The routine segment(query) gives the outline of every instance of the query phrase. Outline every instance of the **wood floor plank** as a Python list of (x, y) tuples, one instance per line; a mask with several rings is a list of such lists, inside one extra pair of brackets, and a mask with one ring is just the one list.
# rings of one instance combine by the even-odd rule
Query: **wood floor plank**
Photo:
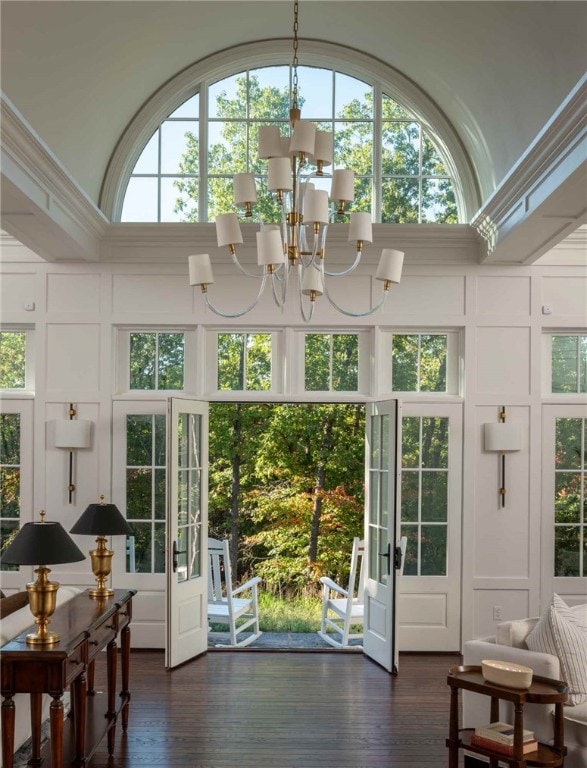
[[(447, 764), (446, 740), (448, 725), (449, 688), (446, 684), (447, 669), (461, 661), (458, 655), (401, 654), (399, 675), (392, 676), (361, 655), (338, 653), (285, 653), (210, 652), (172, 672), (165, 671), (162, 652), (138, 651), (132, 653), (130, 723), (127, 735), (117, 728), (113, 760), (109, 760), (104, 742), (91, 759), (89, 768), (385, 768), (440, 768)], [(99, 670), (98, 685), (105, 685)]]

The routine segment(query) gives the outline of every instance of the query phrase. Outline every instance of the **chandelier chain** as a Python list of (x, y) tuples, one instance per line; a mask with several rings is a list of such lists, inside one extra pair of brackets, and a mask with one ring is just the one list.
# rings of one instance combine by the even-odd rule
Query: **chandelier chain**
[(298, 108), (298, 54), (298, 34), (299, 24), (298, 20), (299, 6), (298, 0), (294, 0), (294, 16), (293, 31), (294, 35), (293, 40), (293, 53), (292, 68), (293, 70), (292, 107), (296, 109)]

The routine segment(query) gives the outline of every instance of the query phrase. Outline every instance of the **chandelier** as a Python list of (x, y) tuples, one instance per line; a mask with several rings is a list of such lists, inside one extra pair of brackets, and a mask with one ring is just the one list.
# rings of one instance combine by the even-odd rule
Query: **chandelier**
[[(340, 168), (327, 175), (323, 169), (333, 164), (333, 132), (316, 129), (313, 123), (301, 119), (298, 96), (298, 0), (294, 0), (292, 83), (290, 97), (290, 136), (281, 136), (278, 126), (259, 126), (258, 157), (267, 161), (267, 185), (270, 192), (274, 193), (281, 208), (280, 224), (261, 221), (256, 235), (258, 272), (251, 272), (242, 265), (237, 256), (237, 245), (244, 243), (237, 213), (224, 213), (215, 217), (218, 248), (228, 247), (234, 263), (242, 275), (259, 280), (258, 293), (250, 305), (236, 312), (223, 312), (210, 301), (208, 290), (214, 279), (209, 253), (189, 256), (190, 285), (200, 285), (207, 308), (223, 318), (241, 318), (257, 305), (269, 282), (276, 305), (283, 309), (290, 293), (297, 293), (301, 315), (306, 323), (311, 320), (317, 298), (325, 296), (332, 307), (347, 316), (362, 317), (370, 315), (383, 306), (392, 284), (400, 282), (404, 255), (401, 251), (384, 248), (374, 278), (383, 283), (382, 295), (376, 305), (366, 311), (357, 312), (341, 307), (332, 297), (328, 288), (328, 280), (343, 277), (353, 272), (361, 262), (364, 243), (373, 241), (371, 212), (346, 212), (346, 206), (354, 201), (354, 171)], [(348, 241), (356, 244), (355, 258), (351, 265), (339, 272), (326, 268), (326, 238), (329, 224), (348, 215), (349, 219)], [(254, 175), (250, 173), (240, 173), (233, 176), (234, 200), (237, 207), (244, 208), (245, 219), (253, 219), (253, 208), (257, 198)], [(316, 188), (311, 178), (332, 178), (330, 192)], [(311, 164), (315, 166), (314, 172), (307, 167)]]

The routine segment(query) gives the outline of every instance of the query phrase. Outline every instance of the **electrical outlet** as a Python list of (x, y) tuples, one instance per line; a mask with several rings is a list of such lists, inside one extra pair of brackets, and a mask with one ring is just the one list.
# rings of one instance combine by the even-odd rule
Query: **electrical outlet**
[(496, 621), (501, 621), (502, 619), (502, 606), (493, 606), (493, 620)]

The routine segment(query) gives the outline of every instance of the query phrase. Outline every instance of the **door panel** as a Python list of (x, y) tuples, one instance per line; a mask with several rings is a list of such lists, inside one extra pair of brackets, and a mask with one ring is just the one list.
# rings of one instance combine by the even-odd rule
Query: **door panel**
[(207, 571), (205, 554), (207, 547), (207, 473), (208, 439), (208, 404), (171, 397), (169, 408), (169, 467), (168, 474), (169, 490), (167, 551), (168, 555), (167, 582), (167, 625), (166, 666), (172, 668), (207, 650)]
[(397, 475), (398, 471), (397, 454), (400, 406), (397, 400), (372, 403), (367, 414), (366, 427), (366, 500), (365, 538), (367, 545), (368, 569), (365, 587), (364, 638), (363, 645), (365, 654), (392, 673), (398, 670), (398, 650), (395, 636), (397, 623), (396, 600), (397, 581), (394, 563), (394, 551), (399, 542), (397, 527), (398, 493)]
[(399, 590), (399, 616), (398, 644), (401, 651), (425, 651), (454, 652), (460, 649), (461, 591), (460, 575), (461, 549), (462, 410), (460, 405), (404, 403), (402, 410), (401, 497), (401, 535), (408, 539), (405, 565)]

